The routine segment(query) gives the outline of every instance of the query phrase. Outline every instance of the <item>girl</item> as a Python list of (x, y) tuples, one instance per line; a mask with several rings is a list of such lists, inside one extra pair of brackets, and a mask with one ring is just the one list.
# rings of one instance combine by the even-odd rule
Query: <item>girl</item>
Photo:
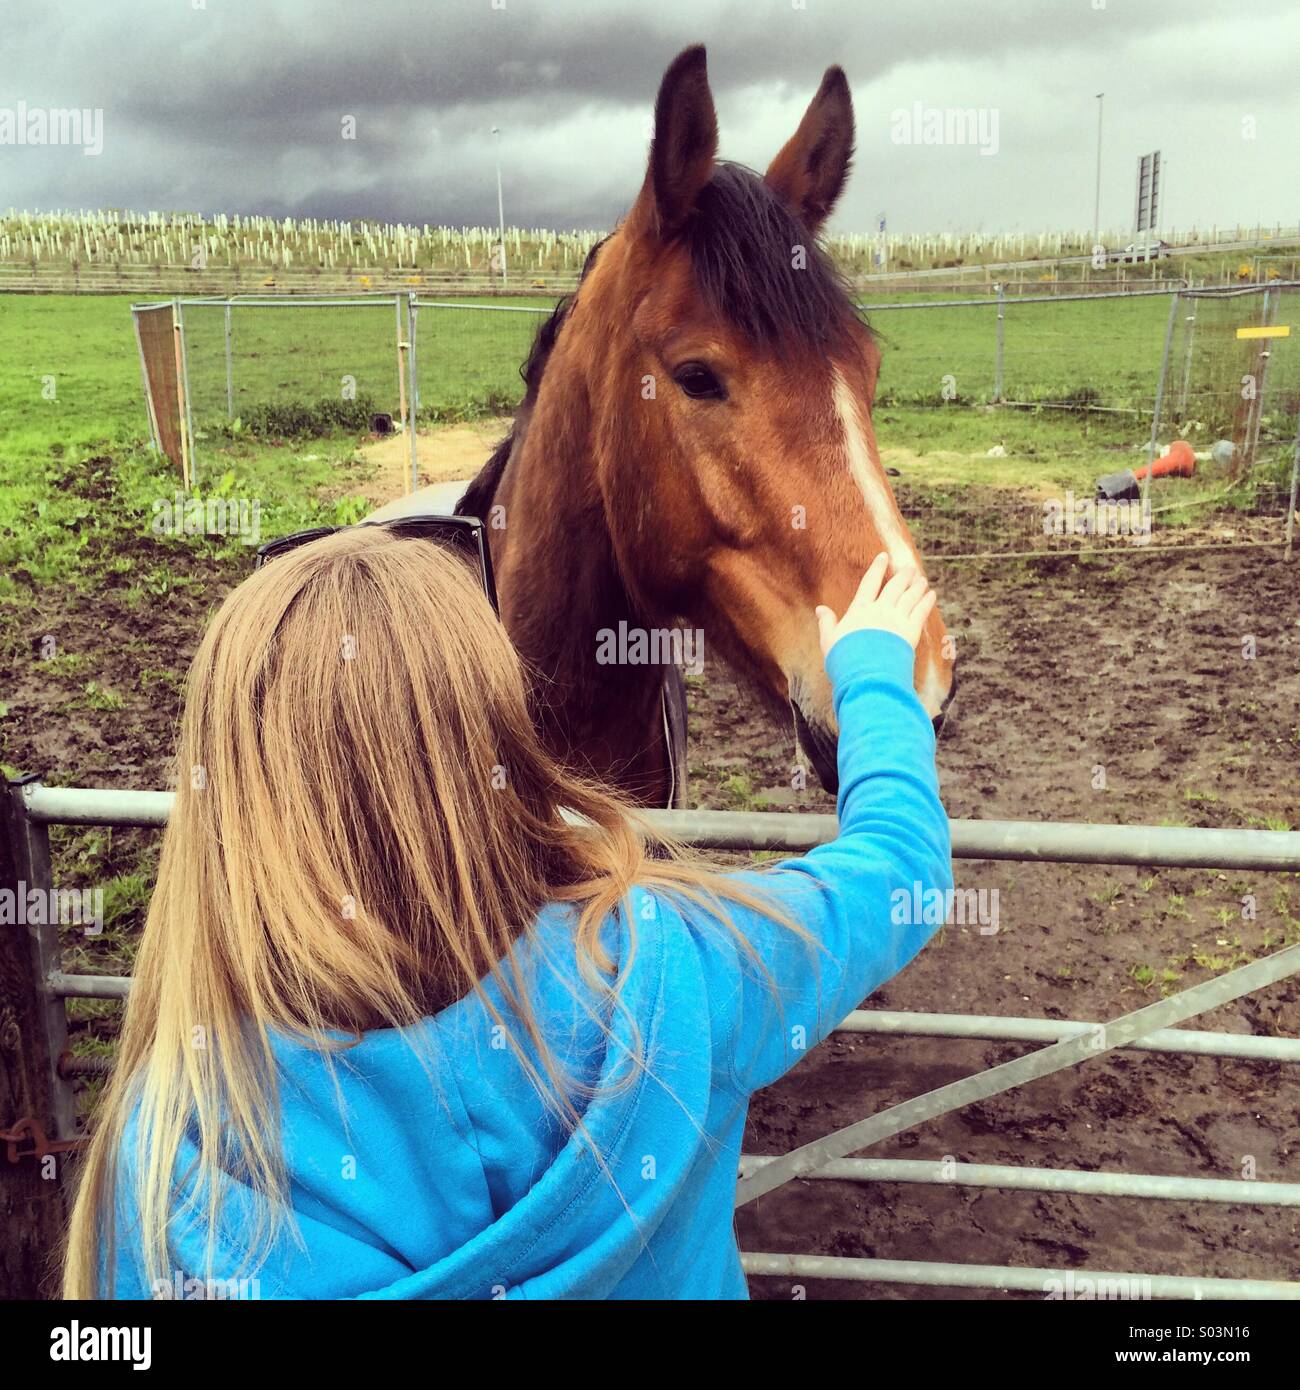
[(746, 1297), (731, 1217), (748, 1098), (783, 1074), (922, 947), (933, 928), (891, 921), (891, 891), (950, 887), (950, 841), (937, 787), (932, 727), (912, 688), (913, 649), (935, 599), (922, 578), (876, 559), (844, 617), (816, 611), (839, 722), (839, 839), (764, 872), (717, 873), (650, 835), (615, 797), (559, 768), (540, 747), (527, 711), (524, 672), (486, 597), (460, 559), (430, 542), (371, 525), (315, 541), (272, 561), (226, 598), (191, 669), (180, 741), (180, 782), (140, 951), (115, 1076), (105, 1095), (72, 1221), (64, 1284), (67, 1297), (259, 1296), (263, 1298)]

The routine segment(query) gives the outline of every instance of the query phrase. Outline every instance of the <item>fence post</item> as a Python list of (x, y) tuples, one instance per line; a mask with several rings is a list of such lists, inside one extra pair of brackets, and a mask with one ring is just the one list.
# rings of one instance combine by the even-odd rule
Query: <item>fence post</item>
[(1000, 403), (1003, 398), (1004, 376), (1004, 338), (1005, 296), (1004, 285), (1000, 282), (996, 285), (997, 295), (996, 351), (995, 368), (994, 403)]
[(183, 487), (188, 491), (191, 485), (191, 465), (186, 418), (187, 405), (185, 380), (183, 337), (178, 300), (172, 299), (172, 324), (177, 396), (177, 415), (178, 437), (180, 445)]
[(197, 482), (197, 465), (192, 414), (192, 405), (188, 375), (188, 350), (184, 323), (183, 300), (177, 299), (176, 304), (176, 315), (179, 337), (185, 413), (181, 424), (187, 435), (190, 475), (189, 486), (193, 487)]
[(1152, 429), (1147, 454), (1147, 467), (1142, 480), (1141, 499), (1141, 513), (1144, 519), (1147, 515), (1148, 498), (1151, 476), (1151, 466), (1155, 461), (1159, 428), (1168, 373), (1172, 342), (1181, 295), (1181, 291), (1174, 291), (1172, 295), (1163, 350), (1161, 367), (1153, 409)]
[[(1256, 392), (1252, 410), (1248, 418), (1241, 465), (1242, 473), (1252, 469), (1262, 421), (1268, 365), (1271, 358), (1270, 339), (1264, 338), (1257, 357)], [(1273, 299), (1270, 289), (1264, 289), (1261, 311), (1261, 327), (1269, 327), (1272, 323)]]
[(232, 337), (232, 304), (228, 297), (224, 307), (226, 383), (228, 419), (233, 421), (234, 415), (233, 368)]
[(397, 364), (399, 415), (402, 429), (407, 428), (406, 361), (407, 344), (403, 334), (402, 309), (402, 301), (400, 293), (394, 296), (395, 316), (395, 337)]
[(410, 491), (414, 492), (419, 486), (417, 433), (418, 415), (417, 318), (418, 309), (417, 292), (409, 292), (408, 297), (408, 334), (409, 346), (407, 355), (408, 387), (407, 393), (410, 424)]
[[(52, 923), (0, 925), (0, 1130), (14, 1130), (21, 1120), (40, 1127), (47, 1138), (71, 1139), (76, 1129), (71, 1089), (58, 1072), (59, 1060), (67, 1040), (64, 1000), (50, 996), (46, 983), (58, 960), (58, 920)], [(60, 1155), (20, 1157), (16, 1162), (0, 1161), (0, 1207), (5, 1215), (0, 1227), (0, 1286), (9, 1298), (39, 1298), (51, 1292), (45, 1285), (51, 1274), (51, 1253), (59, 1249), (66, 1223)], [(47, 828), (28, 819), (24, 788), (39, 784), (33, 777), (0, 786), (0, 887), (15, 903), (14, 917), (25, 917), (30, 889), (43, 894), (48, 909), (52, 886)], [(34, 915), (58, 917), (48, 911)]]

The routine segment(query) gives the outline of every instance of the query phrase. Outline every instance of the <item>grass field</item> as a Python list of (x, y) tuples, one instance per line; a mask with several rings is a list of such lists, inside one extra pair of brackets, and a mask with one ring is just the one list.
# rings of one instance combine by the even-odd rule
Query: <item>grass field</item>
[[(981, 410), (993, 393), (994, 308), (880, 309), (872, 317), (884, 355), (875, 422), (881, 447), (905, 454), (907, 476), (923, 484), (1090, 489), (1092, 478), (1130, 463), (1146, 439), (1168, 309), (1164, 298), (1008, 306), (1005, 327), (1004, 396), (1012, 401), (1089, 400), (1117, 411)], [(0, 305), (0, 596), (14, 601), (28, 582), (82, 583), (86, 547), (116, 527), (137, 528), (157, 499), (172, 494), (176, 481), (143, 445), (146, 428), (137, 352), (126, 298), (9, 296)], [(356, 438), (337, 436), (290, 444), (241, 433), (239, 427), (266, 402), (336, 400), (349, 389), (383, 409), (398, 409), (396, 327), (391, 306), (336, 309), (234, 309), (234, 422), (227, 418), (223, 310), (189, 308), (186, 321), (202, 489), (260, 499), (263, 535), (348, 514), (347, 488), (363, 474), (352, 460)], [(418, 371), (421, 424), (508, 412), (519, 396), (519, 365), (542, 313), (476, 310), (467, 303), (419, 310)], [(108, 509), (81, 495), (75, 477), (88, 458), (112, 457), (117, 503)], [(108, 561), (132, 594), (144, 585), (127, 548)], [(1279, 480), (1286, 471), (1286, 449), (1278, 449), (1272, 465)], [(537, 299), (512, 303), (537, 312)], [(998, 445), (1007, 457), (986, 457)]]
[[(1003, 398), (1023, 402), (1087, 403), (1136, 412), (1151, 410), (1169, 309), (1166, 297), (1141, 297), (1125, 300), (1020, 304), (1008, 302), (1004, 324)], [(997, 302), (969, 307), (920, 308), (916, 296), (896, 296), (868, 315), (880, 341), (883, 358), (879, 402), (883, 405), (937, 405), (949, 400), (967, 404), (987, 404), (996, 397)], [(441, 416), (473, 409), (478, 402), (495, 403), (518, 388), (517, 366), (541, 313), (472, 309), (468, 307), (419, 310), (421, 405)], [(536, 301), (513, 301), (538, 309)]]

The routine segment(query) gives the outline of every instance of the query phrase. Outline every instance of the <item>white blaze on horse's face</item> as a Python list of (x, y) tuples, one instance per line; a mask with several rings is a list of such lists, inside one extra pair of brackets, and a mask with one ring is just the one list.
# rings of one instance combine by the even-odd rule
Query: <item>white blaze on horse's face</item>
[[(832, 369), (832, 392), (833, 406), (842, 435), (847, 466), (864, 501), (868, 518), (891, 562), (891, 571), (910, 567), (924, 572), (920, 557), (902, 521), (878, 460), (873, 457), (870, 439), (857, 398), (837, 366)], [(951, 678), (934, 657), (923, 652), (917, 687), (919, 697), (932, 718), (940, 713), (950, 690)]]
[(850, 472), (865, 502), (867, 513), (894, 568), (919, 567), (919, 560), (908, 538), (896, 519), (892, 499), (877, 462), (872, 459), (857, 400), (840, 370), (833, 368), (833, 403), (844, 441), (845, 455)]

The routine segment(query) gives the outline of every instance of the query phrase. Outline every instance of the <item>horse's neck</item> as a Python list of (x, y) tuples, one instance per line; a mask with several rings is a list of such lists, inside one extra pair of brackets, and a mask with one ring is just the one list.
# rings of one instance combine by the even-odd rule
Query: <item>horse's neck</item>
[(546, 743), (562, 758), (588, 764), (599, 775), (650, 801), (657, 800), (667, 769), (663, 746), (660, 701), (663, 668), (657, 665), (603, 664), (597, 660), (601, 632), (646, 627), (646, 617), (637, 611), (619, 571), (594, 470), (590, 412), (584, 399), (573, 391), (547, 390), (545, 385), (507, 464), (495, 501), (502, 509), (494, 550), (504, 621), (518, 650), (543, 679), (536, 711)]

